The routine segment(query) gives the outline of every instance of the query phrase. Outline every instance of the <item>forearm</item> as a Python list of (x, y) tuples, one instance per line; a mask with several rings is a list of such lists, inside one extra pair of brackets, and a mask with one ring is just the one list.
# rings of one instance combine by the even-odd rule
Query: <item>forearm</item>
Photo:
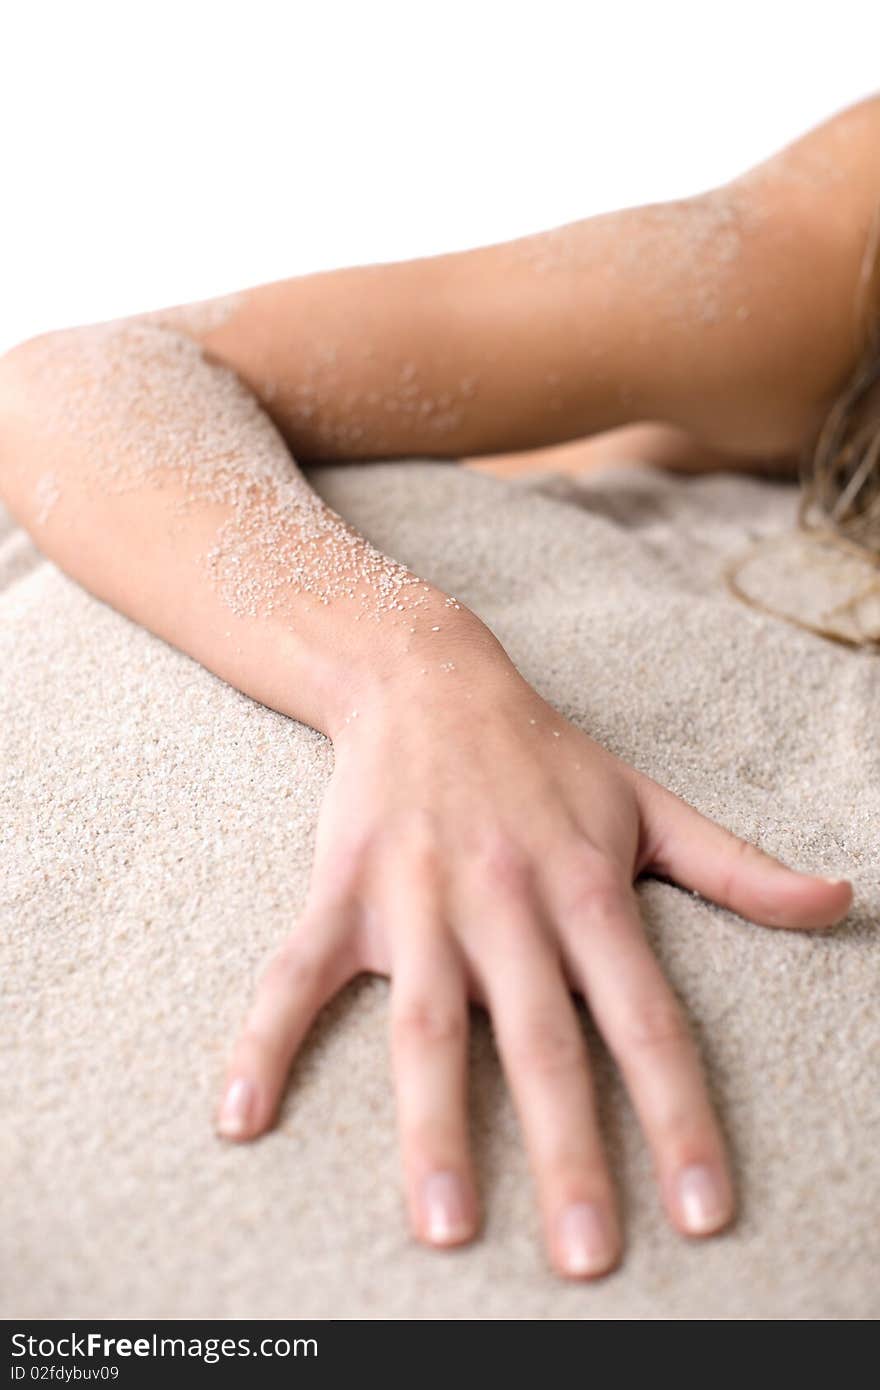
[(0, 359), (0, 478), (3, 500), (51, 559), (92, 593), (190, 655), (247, 694), (331, 735), (403, 665), (434, 676), (451, 661), (463, 670), (476, 647), (491, 652), (494, 639), (471, 614), (369, 544), (317, 498), (256, 398), (228, 367), (206, 360), (198, 345), (180, 333), (151, 324), (128, 323), (72, 329), (31, 340)]

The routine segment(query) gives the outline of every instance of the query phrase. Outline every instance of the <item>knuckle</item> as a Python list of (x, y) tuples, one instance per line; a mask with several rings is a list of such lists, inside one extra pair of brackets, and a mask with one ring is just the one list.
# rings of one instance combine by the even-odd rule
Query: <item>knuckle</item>
[(253, 1068), (259, 1070), (271, 1063), (278, 1049), (278, 1041), (256, 1022), (246, 1022), (237, 1040), (235, 1050), (235, 1062), (238, 1067), (245, 1061)]
[(625, 1051), (636, 1053), (655, 1050), (670, 1046), (681, 1046), (689, 1043), (690, 1035), (681, 1009), (672, 998), (644, 1002), (632, 1009), (621, 1030), (621, 1042)]
[(563, 915), (574, 917), (581, 915), (594, 916), (607, 916), (620, 911), (626, 890), (618, 873), (607, 861), (598, 860), (587, 870), (581, 869), (565, 878), (560, 889)]
[(602, 1159), (588, 1150), (584, 1150), (583, 1145), (570, 1138), (567, 1142), (561, 1139), (549, 1150), (542, 1164), (542, 1183), (562, 1205), (583, 1201), (596, 1201), (610, 1204), (612, 1200), (609, 1180)]
[(411, 1047), (429, 1047), (446, 1046), (462, 1042), (465, 1035), (465, 1019), (463, 1010), (439, 1003), (430, 999), (415, 999), (409, 1001), (392, 1014), (392, 1033), (396, 1046)]
[(583, 1040), (576, 1028), (557, 1016), (549, 1015), (537, 1015), (522, 1023), (511, 1045), (511, 1061), (516, 1068), (546, 1076), (568, 1073), (584, 1064), (585, 1052)]
[(438, 1117), (429, 1119), (416, 1118), (404, 1108), (400, 1115), (400, 1131), (406, 1157), (409, 1162), (418, 1162), (422, 1167), (453, 1168), (457, 1166), (461, 1151), (461, 1147), (454, 1123), (444, 1121)]
[(653, 1127), (656, 1141), (663, 1149), (671, 1165), (678, 1167), (697, 1161), (713, 1148), (711, 1118), (707, 1118), (701, 1096), (681, 1099), (664, 1110), (654, 1118)]
[(324, 978), (326, 970), (326, 962), (323, 956), (297, 938), (292, 938), (283, 944), (271, 962), (266, 977), (268, 983), (299, 992), (308, 992), (320, 986)]
[(376, 836), (373, 869), (381, 883), (384, 872), (391, 866), (396, 876), (402, 875), (409, 889), (424, 895), (436, 895), (441, 881), (443, 866), (443, 841), (435, 812), (417, 805), (405, 814), (391, 816)]
[(336, 832), (336, 820), (319, 821), (309, 894), (309, 904), (319, 911), (322, 905), (331, 906), (354, 894), (367, 869), (374, 846), (374, 835), (364, 828), (353, 828), (343, 837)]
[(521, 890), (525, 886), (528, 875), (528, 862), (524, 851), (505, 830), (490, 830), (482, 835), (475, 851), (476, 864), (482, 877), (497, 889), (505, 889), (513, 892)]
[(404, 854), (409, 878), (420, 889), (430, 891), (435, 889), (440, 879), (442, 858), (439, 844), (434, 836), (419, 833), (407, 838), (396, 852)]
[(722, 878), (722, 893), (725, 899), (729, 900), (735, 895), (741, 876), (748, 873), (757, 863), (766, 864), (770, 857), (756, 845), (738, 837), (733, 832), (727, 831), (729, 856)]
[(439, 836), (438, 818), (435, 811), (424, 805), (418, 805), (408, 809), (402, 821), (394, 826), (395, 838), (404, 840), (414, 854), (418, 855), (420, 851), (431, 851), (436, 847)]

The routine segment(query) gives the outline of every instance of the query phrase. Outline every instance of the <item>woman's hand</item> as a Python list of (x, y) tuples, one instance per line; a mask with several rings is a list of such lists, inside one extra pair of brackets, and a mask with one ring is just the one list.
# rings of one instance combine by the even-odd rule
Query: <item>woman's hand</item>
[(601, 1141), (587, 1051), (570, 992), (582, 993), (623, 1074), (651, 1148), (664, 1202), (673, 1225), (689, 1235), (709, 1235), (731, 1221), (734, 1202), (723, 1142), (683, 1013), (645, 939), (633, 879), (650, 869), (754, 921), (773, 927), (823, 927), (842, 918), (852, 899), (849, 885), (795, 872), (700, 814), (678, 797), (619, 760), (557, 714), (496, 651), (488, 653), (476, 682), (455, 669), (406, 668), (369, 700), (358, 701), (334, 736), (336, 765), (321, 813), (311, 886), (302, 919), (268, 966), (233, 1054), (217, 1128), (228, 1138), (251, 1139), (272, 1126), (292, 1061), (319, 1008), (359, 971), (391, 976), (391, 1047), (408, 1206), (415, 1234), (433, 1245), (457, 1245), (476, 1234), (478, 1206), (466, 1121), (468, 997), (488, 1008), (537, 1183), (548, 1252), (559, 1273), (575, 1277), (601, 1275), (616, 1264), (622, 1247), (612, 1183)]

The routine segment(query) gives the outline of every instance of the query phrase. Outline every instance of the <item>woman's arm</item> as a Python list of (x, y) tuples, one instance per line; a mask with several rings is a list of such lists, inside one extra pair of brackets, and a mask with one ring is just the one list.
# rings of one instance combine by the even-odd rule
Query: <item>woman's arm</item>
[(479, 1207), (465, 1121), (467, 998), (488, 1006), (534, 1169), (549, 1255), (559, 1272), (576, 1278), (601, 1274), (620, 1258), (621, 1234), (599, 1130), (584, 1038), (571, 1003), (572, 988), (584, 995), (625, 1077), (655, 1157), (658, 1179), (670, 1218), (684, 1233), (708, 1235), (731, 1220), (733, 1199), (725, 1149), (685, 1018), (643, 936), (633, 879), (649, 868), (769, 926), (825, 926), (845, 915), (849, 885), (795, 872), (706, 818), (566, 722), (529, 687), (478, 617), (376, 550), (315, 497), (255, 396), (227, 366), (206, 359), (198, 343), (168, 326), (131, 321), (52, 333), (25, 343), (0, 360), (0, 476), (3, 499), (47, 555), (87, 588), (254, 697), (331, 735), (336, 764), (321, 811), (310, 889), (301, 920), (267, 969), (232, 1055), (217, 1126), (228, 1138), (251, 1139), (272, 1125), (291, 1062), (317, 1010), (348, 980), (364, 969), (392, 976), (391, 1042), (407, 1200), (415, 1234), (440, 1246), (471, 1238)]
[(229, 367), (209, 359), (197, 342), (179, 331), (136, 319), (50, 333), (24, 343), (0, 360), (0, 471), (3, 500), (45, 553), (88, 589), (252, 696), (333, 736), (352, 709), (405, 660), (462, 661), (468, 644), (490, 650), (491, 636), (469, 613), (370, 545), (317, 497), (297, 467), (275, 426), (250, 391)]
[(532, 473), (551, 473), (580, 476), (612, 468), (643, 464), (680, 473), (700, 473), (742, 470), (785, 478), (793, 472), (795, 459), (778, 459), (774, 466), (759, 457), (721, 451), (702, 444), (682, 429), (660, 423), (642, 422), (543, 448), (461, 459), (461, 463), (478, 471), (509, 478)]
[(750, 459), (792, 470), (855, 365), (866, 331), (859, 309), (860, 273), (880, 195), (880, 98), (849, 107), (731, 182), (693, 197), (612, 212), (504, 243), (401, 263), (344, 268), (256, 286), (224, 299), (143, 316), (183, 328), (236, 371), (258, 396), (295, 456), (301, 460), (484, 456), (542, 448), (649, 420), (673, 427), (662, 448), (683, 447), (696, 466), (747, 466)]

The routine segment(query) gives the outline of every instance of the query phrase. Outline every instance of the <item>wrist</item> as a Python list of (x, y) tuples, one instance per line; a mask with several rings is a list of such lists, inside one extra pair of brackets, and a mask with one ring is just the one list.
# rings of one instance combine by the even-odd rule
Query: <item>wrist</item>
[(385, 712), (414, 706), (427, 710), (433, 706), (454, 704), (469, 699), (494, 679), (521, 679), (503, 647), (488, 627), (472, 611), (434, 589), (416, 616), (406, 613), (399, 615), (377, 636), (363, 662), (340, 671), (332, 697), (328, 700), (323, 728), (334, 743), (343, 739), (347, 730), (364, 727), (363, 720), (374, 720)]

